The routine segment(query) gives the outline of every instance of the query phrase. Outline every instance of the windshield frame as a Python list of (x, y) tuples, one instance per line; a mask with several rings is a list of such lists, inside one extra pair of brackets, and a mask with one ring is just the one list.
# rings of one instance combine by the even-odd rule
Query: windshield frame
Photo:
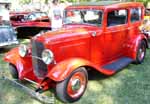
[[(68, 9), (64, 10), (64, 11), (63, 15), (64, 13), (63, 18), (63, 23), (64, 25), (73, 24), (83, 24), (95, 26), (101, 27), (103, 22), (102, 23), (104, 14), (103, 10), (99, 9), (92, 9), (94, 8), (90, 9), (91, 8), (87, 9), (80, 9), (74, 8), (76, 9)], [(66, 16), (67, 18), (66, 13), (68, 11), (82, 11), (80, 12), (87, 11), (96, 11), (101, 13), (101, 20), (100, 18), (101, 22), (100, 20), (99, 24), (94, 24), (90, 23), (86, 22), (88, 23), (84, 22), (76, 23), (68, 23), (64, 22), (66, 21)]]

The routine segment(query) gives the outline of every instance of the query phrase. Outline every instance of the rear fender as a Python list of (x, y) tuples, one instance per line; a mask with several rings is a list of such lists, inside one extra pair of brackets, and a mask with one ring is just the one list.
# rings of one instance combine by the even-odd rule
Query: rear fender
[(110, 71), (109, 72), (101, 68), (87, 60), (86, 60), (79, 58), (71, 58), (73, 59), (69, 59), (64, 61), (57, 64), (56, 65), (56, 66), (52, 68), (50, 72), (48, 73), (47, 77), (53, 80), (54, 81), (59, 82), (57, 81), (61, 81), (65, 79), (70, 75), (72, 71), (76, 70), (78, 68), (83, 66), (83, 67), (87, 66), (85, 67), (90, 67), (94, 69), (99, 71), (99, 72), (107, 75), (111, 75), (114, 73)]
[(135, 40), (134, 42), (133, 40), (132, 48), (133, 46), (132, 51), (133, 54), (132, 55), (133, 59), (136, 59), (137, 52), (139, 45), (142, 40), (145, 41), (146, 45), (146, 48), (148, 48), (148, 42), (146, 37), (142, 34), (138, 35), (136, 39)]

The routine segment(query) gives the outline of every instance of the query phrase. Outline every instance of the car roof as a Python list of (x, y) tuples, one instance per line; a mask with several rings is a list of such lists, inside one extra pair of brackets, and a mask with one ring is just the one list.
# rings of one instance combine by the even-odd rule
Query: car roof
[(80, 5), (85, 6), (103, 6), (110, 5), (114, 4), (121, 3), (120, 1), (100, 1), (96, 2), (86, 2), (74, 3), (73, 6), (82, 6)]
[(73, 9), (78, 8), (89, 8), (89, 7), (93, 8), (91, 7), (96, 8), (94, 7), (103, 9), (107, 8), (111, 8), (109, 9), (114, 8), (121, 8), (136, 7), (140, 7), (138, 6), (143, 7), (144, 7), (142, 3), (138, 2), (127, 2), (113, 1), (101, 1), (97, 2), (82, 2), (73, 4), (65, 9), (70, 9), (75, 8)]

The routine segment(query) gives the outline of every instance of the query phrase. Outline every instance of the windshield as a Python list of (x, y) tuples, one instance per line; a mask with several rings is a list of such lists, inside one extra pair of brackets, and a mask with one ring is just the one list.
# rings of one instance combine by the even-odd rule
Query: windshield
[(102, 16), (102, 11), (98, 10), (92, 10), (94, 9), (90, 10), (66, 10), (64, 16), (64, 22), (63, 20), (64, 24), (86, 24), (84, 23), (98, 26), (101, 26)]
[(44, 12), (36, 12), (34, 13), (33, 13), (29, 15), (26, 17), (28, 21), (29, 20), (34, 20), (39, 19), (48, 15)]

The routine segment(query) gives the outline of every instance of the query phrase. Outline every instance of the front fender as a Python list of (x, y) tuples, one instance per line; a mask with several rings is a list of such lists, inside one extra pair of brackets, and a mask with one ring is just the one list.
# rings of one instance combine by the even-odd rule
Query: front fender
[(73, 71), (82, 66), (85, 66), (90, 67), (100, 72), (101, 73), (105, 74), (106, 75), (111, 75), (115, 72), (111, 71), (109, 71), (108, 69), (108, 71), (102, 68), (101, 68), (98, 66), (94, 64), (87, 60), (79, 58), (71, 58), (73, 59), (69, 59), (61, 62), (57, 64), (56, 65), (56, 66), (51, 69), (51, 70), (47, 75), (47, 77), (57, 82), (57, 81), (61, 81), (67, 78), (71, 73)]
[(13, 64), (15, 66), (18, 72), (19, 76), (19, 78), (21, 78), (21, 74), (23, 69), (22, 61), (21, 58), (18, 53), (18, 48), (15, 48), (9, 51), (9, 52), (5, 54), (3, 59), (5, 60), (3, 61)]
[[(13, 64), (16, 68), (17, 70), (19, 75), (19, 79), (23, 79), (26, 75), (28, 79), (28, 77), (29, 77), (33, 78), (32, 77), (34, 78), (33, 71), (31, 70), (33, 70), (32, 66), (32, 62), (31, 57), (28, 56), (23, 58), (21, 57), (20, 56), (18, 52), (18, 48), (18, 47), (11, 50), (7, 53), (5, 55), (3, 59), (5, 60), (3, 61)], [(29, 76), (27, 75), (30, 74)]]
[(3, 60), (6, 62), (16, 65), (18, 59), (19, 60), (20, 60), (20, 56), (16, 53), (18, 53), (18, 48), (15, 48), (9, 51), (9, 52), (5, 54)]
[(82, 66), (89, 65), (89, 62), (83, 59), (77, 58), (73, 58), (75, 59), (69, 59), (61, 62), (57, 64), (56, 65), (56, 66), (52, 68), (50, 72), (48, 73), (47, 77), (48, 77), (53, 80), (55, 81), (59, 81), (63, 80), (68, 76), (69, 76), (71, 72), (77, 68)]

